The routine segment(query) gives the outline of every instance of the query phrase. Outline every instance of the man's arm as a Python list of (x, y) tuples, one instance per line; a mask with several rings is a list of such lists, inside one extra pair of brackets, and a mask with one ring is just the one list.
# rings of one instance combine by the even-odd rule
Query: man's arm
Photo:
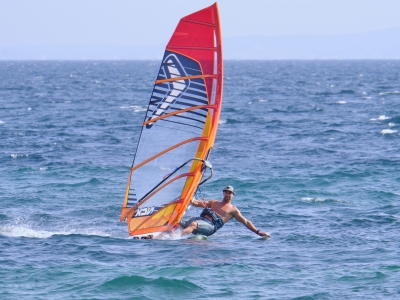
[(248, 229), (257, 234), (260, 236), (266, 237), (270, 237), (271, 236), (267, 233), (262, 232), (254, 226), (252, 222), (246, 219), (240, 212), (237, 207), (233, 213), (233, 215), (237, 221), (238, 221), (247, 227)]
[(210, 201), (201, 200), (203, 201), (201, 201), (193, 199), (192, 198), (191, 202), (193, 206), (198, 207), (206, 208), (207, 207), (211, 207)]

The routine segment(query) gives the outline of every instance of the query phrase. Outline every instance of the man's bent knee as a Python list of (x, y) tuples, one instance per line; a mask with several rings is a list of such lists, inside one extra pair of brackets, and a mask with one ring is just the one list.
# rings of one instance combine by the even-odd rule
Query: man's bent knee
[(197, 229), (198, 225), (197, 221), (193, 221), (193, 223), (192, 221), (188, 227), (193, 228), (193, 230)]
[(194, 221), (190, 223), (182, 232), (182, 234), (187, 235), (191, 233), (195, 230), (197, 229), (198, 225), (196, 221)]

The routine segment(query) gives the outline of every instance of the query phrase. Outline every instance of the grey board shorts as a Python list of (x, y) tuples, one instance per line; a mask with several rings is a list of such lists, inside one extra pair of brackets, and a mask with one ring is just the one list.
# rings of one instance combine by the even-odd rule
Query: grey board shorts
[(203, 235), (208, 236), (212, 235), (215, 231), (215, 226), (212, 222), (205, 218), (201, 217), (191, 217), (193, 218), (188, 218), (184, 219), (181, 221), (181, 225), (185, 228), (189, 226), (193, 221), (196, 221), (198, 225), (197, 229), (193, 230), (193, 234), (198, 235)]

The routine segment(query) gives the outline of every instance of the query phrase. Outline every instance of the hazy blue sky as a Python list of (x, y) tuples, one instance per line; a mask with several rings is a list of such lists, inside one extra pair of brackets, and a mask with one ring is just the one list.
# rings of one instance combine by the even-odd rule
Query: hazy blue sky
[[(146, 45), (166, 43), (180, 18), (215, 2), (206, 0), (98, 0), (0, 0), (0, 46), (74, 44)], [(219, 5), (224, 37), (259, 35), (267, 36), (309, 34), (330, 35), (367, 32), (390, 28), (400, 27), (400, 0), (394, 0), (239, 0), (220, 0)]]

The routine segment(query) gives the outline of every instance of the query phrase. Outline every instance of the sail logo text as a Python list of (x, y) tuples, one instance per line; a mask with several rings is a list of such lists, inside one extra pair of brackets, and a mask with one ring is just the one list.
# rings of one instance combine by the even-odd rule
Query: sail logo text
[[(153, 115), (147, 120), (149, 121), (153, 119), (161, 116), (167, 112), (171, 107), (187, 88), (187, 83), (183, 80), (176, 80), (169, 85), (170, 89), (167, 95), (160, 101), (151, 101), (151, 104), (155, 105), (157, 102), (157, 106), (153, 110)], [(172, 54), (166, 57), (161, 68), (166, 76), (166, 78), (176, 78), (184, 76), (188, 76), (187, 75), (177, 56)], [(154, 123), (150, 123), (146, 125), (148, 129), (152, 127)]]
[(138, 208), (135, 213), (134, 217), (138, 217), (151, 215), (154, 211), (155, 209), (154, 205), (153, 207), (150, 207)]

